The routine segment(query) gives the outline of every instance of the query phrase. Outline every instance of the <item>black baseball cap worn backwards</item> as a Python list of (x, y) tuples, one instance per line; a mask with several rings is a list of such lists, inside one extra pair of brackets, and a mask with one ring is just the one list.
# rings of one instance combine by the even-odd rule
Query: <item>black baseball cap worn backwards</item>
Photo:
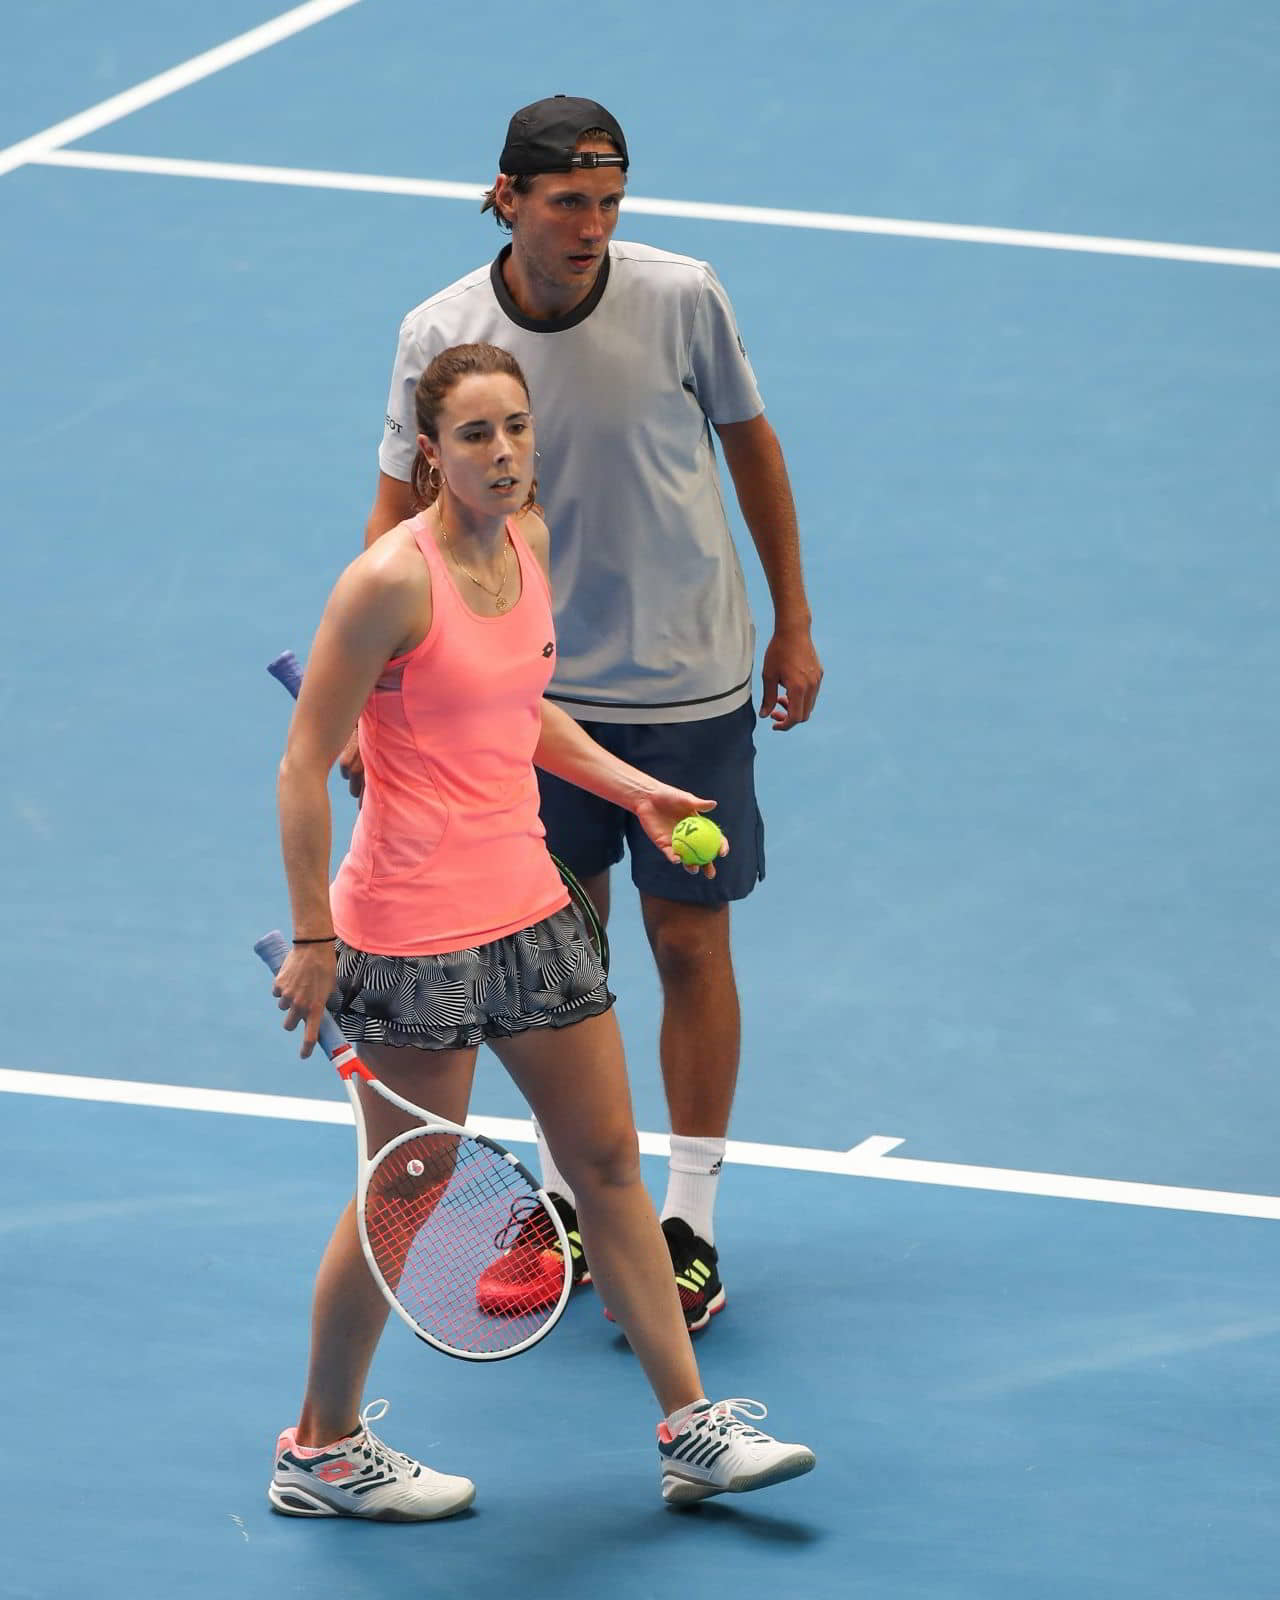
[[(516, 112), (511, 119), (498, 167), (504, 175), (515, 176), (567, 171), (577, 168), (619, 167), (625, 172), (629, 165), (626, 142), (619, 123), (602, 105), (588, 99), (558, 95), (532, 103)], [(602, 129), (619, 150), (617, 155), (574, 149), (579, 138), (590, 129)]]

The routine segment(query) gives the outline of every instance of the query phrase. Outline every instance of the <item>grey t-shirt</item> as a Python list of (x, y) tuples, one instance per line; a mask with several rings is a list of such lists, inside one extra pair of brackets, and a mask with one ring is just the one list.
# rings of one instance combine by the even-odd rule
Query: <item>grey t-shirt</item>
[(589, 298), (562, 320), (536, 322), (522, 314), (505, 287), (499, 258), (421, 303), (402, 322), (379, 461), (384, 474), (407, 481), (411, 475), (417, 431), (412, 399), (418, 378), (437, 352), (460, 343), (491, 342), (516, 356), (529, 384), (538, 450), (539, 497), (550, 528), (559, 667), (548, 694), (582, 721), (687, 722), (724, 714), (750, 699), (755, 640), (740, 563), (728, 527), (709, 423), (732, 423), (756, 417), (764, 407), (725, 292), (708, 264), (646, 246), (614, 241)]

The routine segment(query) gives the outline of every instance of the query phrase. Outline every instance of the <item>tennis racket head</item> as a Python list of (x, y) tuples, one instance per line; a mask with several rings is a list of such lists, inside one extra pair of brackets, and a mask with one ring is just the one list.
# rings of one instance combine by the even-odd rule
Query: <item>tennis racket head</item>
[(495, 1142), (447, 1125), (424, 1124), (392, 1139), (362, 1171), (356, 1204), (360, 1236), (368, 1265), (395, 1310), (419, 1338), (448, 1355), (475, 1361), (503, 1359), (530, 1349), (552, 1329), (564, 1310), (572, 1285), (569, 1247), (560, 1218), (525, 1166)]
[(606, 931), (593, 903), (583, 887), (568, 867), (552, 853), (551, 858), (569, 894), (571, 903), (578, 912), (585, 926), (589, 941), (607, 975), (610, 963), (609, 945)]
[[(447, 1354), (470, 1360), (496, 1360), (519, 1354), (541, 1340), (559, 1320), (572, 1288), (570, 1248), (560, 1216), (528, 1170), (500, 1144), (433, 1116), (383, 1085), (359, 1060), (328, 1013), (321, 1020), (318, 1040), (346, 1084), (358, 1132), (357, 1222), (362, 1249), (374, 1280), (395, 1311), (421, 1339)], [(369, 1160), (365, 1114), (355, 1079), (420, 1123), (393, 1137)], [(273, 972), (279, 971), (290, 947), (278, 929), (255, 942), (254, 950)]]

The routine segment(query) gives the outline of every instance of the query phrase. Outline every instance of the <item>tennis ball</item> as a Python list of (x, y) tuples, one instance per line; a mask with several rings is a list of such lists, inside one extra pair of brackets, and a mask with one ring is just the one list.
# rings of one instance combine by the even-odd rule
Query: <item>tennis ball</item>
[(721, 831), (715, 823), (705, 816), (695, 815), (684, 818), (672, 829), (672, 847), (684, 864), (701, 866), (712, 862), (718, 857), (723, 839)]

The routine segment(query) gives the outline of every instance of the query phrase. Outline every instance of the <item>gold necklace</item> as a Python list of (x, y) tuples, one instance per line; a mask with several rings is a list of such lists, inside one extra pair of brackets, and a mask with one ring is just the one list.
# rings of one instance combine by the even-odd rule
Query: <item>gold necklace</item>
[(489, 588), (460, 562), (450, 540), (440, 507), (437, 505), (437, 515), (446, 547), (450, 557), (459, 571), (495, 601), (495, 608), (500, 614), (507, 609), (508, 603), (504, 597), (509, 571), (509, 552), (510, 544), (504, 525), (503, 571), (502, 581), (496, 591)]

